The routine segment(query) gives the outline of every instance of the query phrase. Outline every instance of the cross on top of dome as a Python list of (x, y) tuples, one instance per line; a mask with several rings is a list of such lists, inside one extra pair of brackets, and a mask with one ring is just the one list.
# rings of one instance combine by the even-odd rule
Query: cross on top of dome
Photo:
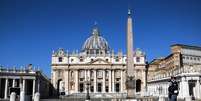
[(92, 30), (92, 35), (96, 35), (99, 36), (100, 34), (97, 24), (96, 20), (95, 22)]

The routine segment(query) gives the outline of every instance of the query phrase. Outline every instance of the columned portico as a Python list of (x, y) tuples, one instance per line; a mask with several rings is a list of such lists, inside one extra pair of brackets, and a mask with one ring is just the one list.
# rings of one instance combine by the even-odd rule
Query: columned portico
[[(40, 93), (41, 97), (41, 98), (45, 98), (49, 97), (51, 91), (56, 91), (55, 90), (51, 84), (51, 83), (47, 77), (39, 71), (33, 70), (30, 66), (32, 65), (28, 65), (29, 67), (28, 69), (24, 68), (25, 69), (17, 69), (0, 68), (0, 99), (5, 99), (7, 100), (10, 96), (10, 99), (12, 99), (11, 94), (13, 92), (15, 92), (16, 96), (17, 96), (18, 100), (23, 101), (27, 101), (33, 99), (36, 92), (36, 86), (37, 87), (41, 86), (41, 90), (37, 90), (38, 93)], [(57, 95), (52, 92), (51, 95), (52, 96), (54, 96)], [(41, 82), (36, 83), (36, 79), (37, 81), (41, 80)], [(41, 93), (39, 92), (42, 91), (44, 93)]]

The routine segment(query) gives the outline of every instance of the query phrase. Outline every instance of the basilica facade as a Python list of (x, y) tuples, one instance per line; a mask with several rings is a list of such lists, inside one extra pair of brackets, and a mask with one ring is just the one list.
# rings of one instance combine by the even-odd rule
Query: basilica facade
[[(53, 86), (57, 89), (60, 94), (71, 95), (84, 95), (87, 91), (87, 87), (89, 87), (89, 92), (95, 97), (103, 96), (106, 97), (122, 96), (126, 96), (127, 92), (126, 87), (126, 64), (127, 58), (125, 54), (120, 51), (115, 53), (112, 49), (110, 49), (109, 45), (105, 38), (102, 37), (99, 29), (96, 24), (92, 29), (90, 37), (86, 39), (80, 51), (71, 52), (71, 53), (60, 48), (52, 53), (51, 70), (51, 78)], [(145, 66), (146, 64), (145, 53), (139, 49), (135, 49), (133, 56), (133, 61), (134, 63), (133, 68), (135, 68), (136, 90), (136, 94), (142, 95), (145, 88)], [(131, 23), (133, 22), (128, 22)]]

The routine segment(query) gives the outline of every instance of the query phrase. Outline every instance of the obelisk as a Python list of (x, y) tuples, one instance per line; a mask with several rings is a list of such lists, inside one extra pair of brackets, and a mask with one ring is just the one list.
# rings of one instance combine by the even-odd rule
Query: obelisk
[(134, 67), (133, 56), (133, 37), (132, 22), (131, 12), (132, 11), (128, 10), (128, 14), (127, 25), (127, 77), (126, 82), (127, 94), (127, 98), (130, 99), (134, 99), (135, 97), (135, 74), (134, 69), (135, 71)]

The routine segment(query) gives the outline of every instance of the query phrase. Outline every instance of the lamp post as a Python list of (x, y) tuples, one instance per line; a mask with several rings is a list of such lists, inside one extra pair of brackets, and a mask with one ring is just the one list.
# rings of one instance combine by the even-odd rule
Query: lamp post
[(89, 88), (91, 84), (90, 79), (89, 81), (89, 77), (88, 76), (86, 82), (85, 80), (87, 93), (86, 96), (86, 101), (90, 101)]

